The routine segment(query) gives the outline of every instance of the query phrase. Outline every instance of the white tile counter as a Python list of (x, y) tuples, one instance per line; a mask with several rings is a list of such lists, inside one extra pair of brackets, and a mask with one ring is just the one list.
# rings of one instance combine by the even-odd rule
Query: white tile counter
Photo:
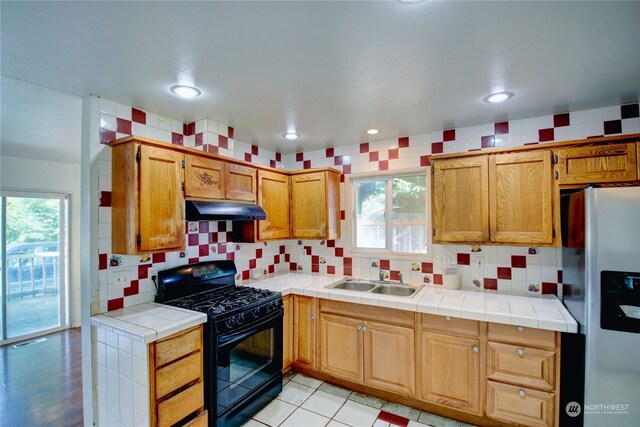
[(206, 314), (180, 308), (154, 303), (145, 303), (126, 308), (108, 312), (91, 318), (91, 324), (99, 328), (112, 331), (147, 344), (206, 322), (207, 318)]
[(516, 325), (556, 331), (576, 333), (578, 329), (577, 323), (555, 295), (522, 295), (499, 293), (495, 291), (475, 290), (447, 290), (441, 286), (427, 285), (412, 297), (400, 297), (326, 288), (326, 286), (341, 280), (340, 276), (327, 276), (297, 273), (287, 273), (259, 280), (244, 281), (243, 285), (278, 291), (284, 295), (295, 294), (354, 303), (364, 304), (439, 315), (506, 324)]

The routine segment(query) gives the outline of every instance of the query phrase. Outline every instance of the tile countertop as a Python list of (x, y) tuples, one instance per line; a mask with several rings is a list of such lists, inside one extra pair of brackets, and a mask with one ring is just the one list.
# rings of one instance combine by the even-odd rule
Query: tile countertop
[(563, 332), (578, 333), (578, 324), (555, 295), (528, 295), (499, 293), (495, 291), (473, 290), (447, 290), (441, 286), (427, 285), (412, 297), (400, 297), (326, 288), (326, 286), (341, 280), (341, 276), (327, 276), (297, 273), (288, 273), (259, 280), (244, 281), (242, 285), (271, 290), (280, 291), (283, 295), (294, 294), (340, 301), (392, 308), (403, 310), (498, 323), (516, 325)]
[(91, 317), (91, 325), (109, 330), (147, 344), (206, 322), (207, 314), (190, 310), (154, 303), (145, 303), (126, 308), (108, 312)]

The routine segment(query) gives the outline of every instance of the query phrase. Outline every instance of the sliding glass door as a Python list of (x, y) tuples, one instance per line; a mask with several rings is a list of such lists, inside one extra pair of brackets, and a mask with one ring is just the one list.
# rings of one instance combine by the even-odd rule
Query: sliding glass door
[(0, 339), (2, 343), (24, 339), (67, 327), (67, 284), (68, 270), (67, 266), (68, 218), (67, 213), (68, 199), (67, 195), (20, 192), (3, 192), (1, 196), (0, 219), (1, 230), (0, 259), (2, 275), (2, 286), (0, 290), (1, 311)]

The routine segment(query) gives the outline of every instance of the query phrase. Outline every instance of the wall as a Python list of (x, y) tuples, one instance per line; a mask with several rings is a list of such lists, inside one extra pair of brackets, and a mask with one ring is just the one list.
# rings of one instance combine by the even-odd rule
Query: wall
[(64, 193), (70, 195), (69, 208), (69, 222), (71, 226), (69, 232), (69, 255), (70, 259), (69, 266), (69, 319), (72, 327), (80, 326), (80, 279), (79, 252), (80, 184), (80, 165), (76, 164), (62, 163), (5, 156), (1, 157), (1, 180), (3, 189), (13, 189)]
[[(409, 258), (358, 256), (349, 255), (345, 237), (332, 241), (283, 241), (252, 244), (232, 242), (232, 221), (204, 221), (187, 223), (187, 247), (185, 251), (139, 256), (129, 256), (111, 253), (111, 164), (110, 149), (103, 144), (110, 140), (133, 134), (215, 153), (254, 163), (293, 170), (333, 166), (341, 171), (342, 225), (344, 230), (346, 211), (344, 184), (352, 174), (422, 168), (429, 165), (427, 156), (431, 154), (460, 152), (618, 134), (640, 132), (638, 104), (619, 106), (439, 131), (428, 134), (283, 155), (260, 147), (235, 140), (233, 127), (209, 119), (187, 124), (103, 99), (95, 98), (99, 112), (99, 144), (98, 284), (98, 305), (93, 314), (153, 300), (155, 289), (151, 278), (156, 271), (183, 264), (209, 260), (228, 259), (234, 260), (239, 271), (238, 280), (248, 279), (250, 268), (261, 268), (268, 272), (288, 270), (326, 274), (377, 277), (379, 265), (392, 279), (402, 272), (405, 279), (418, 282), (441, 284), (443, 267), (449, 263), (457, 264), (462, 272), (463, 287), (539, 293), (557, 293), (561, 292), (562, 270), (559, 250), (552, 248), (505, 246), (433, 245), (428, 255)], [(129, 280), (123, 284), (114, 283), (113, 272), (124, 272)], [(472, 267), (477, 256), (483, 257), (484, 265), (481, 269)]]

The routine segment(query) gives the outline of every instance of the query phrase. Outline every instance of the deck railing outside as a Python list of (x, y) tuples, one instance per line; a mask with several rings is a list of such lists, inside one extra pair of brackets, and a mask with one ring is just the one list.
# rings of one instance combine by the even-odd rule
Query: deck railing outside
[(28, 295), (33, 296), (41, 294), (57, 294), (59, 291), (59, 284), (60, 280), (59, 271), (59, 252), (43, 252), (39, 253), (7, 255), (7, 294), (8, 298), (21, 298)]

